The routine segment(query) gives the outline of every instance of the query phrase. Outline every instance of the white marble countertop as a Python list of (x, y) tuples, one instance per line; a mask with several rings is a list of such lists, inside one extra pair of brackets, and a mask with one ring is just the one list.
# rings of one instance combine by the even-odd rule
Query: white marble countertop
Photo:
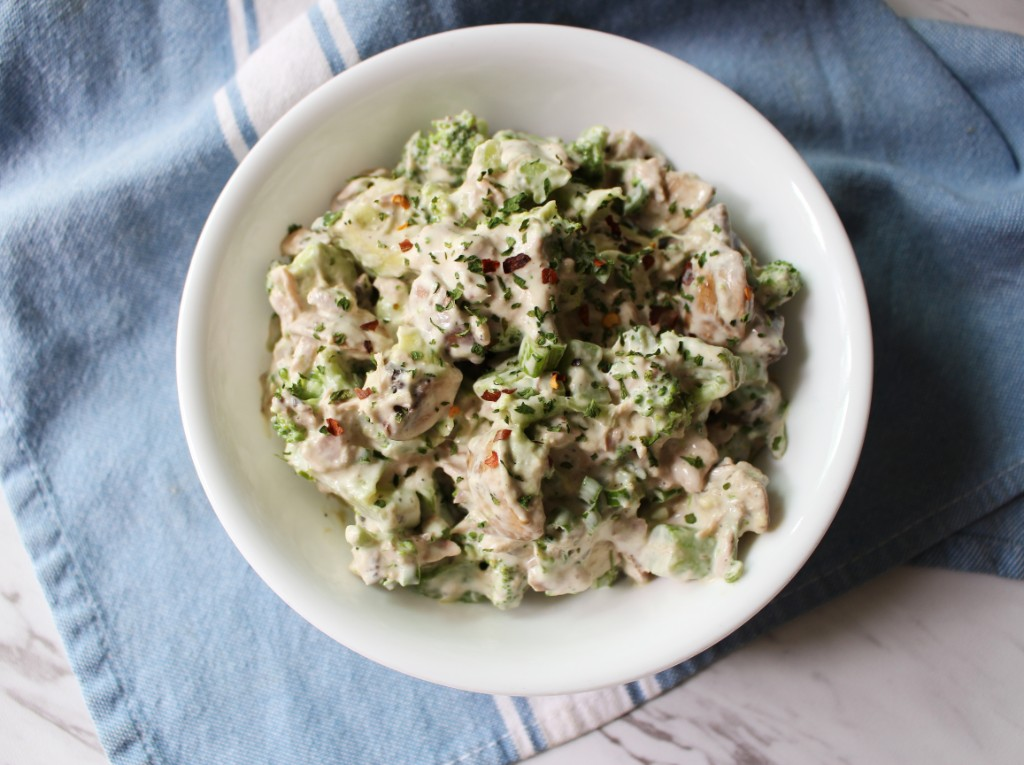
[[(984, 763), (994, 765), (1023, 762), (1024, 733), (1024, 582), (903, 566), (759, 638), (672, 691), (595, 732), (531, 759), (539, 765), (650, 765), (810, 763)], [(0, 498), (0, 765), (49, 765), (56, 763), (103, 765), (107, 762), (43, 596), (5, 500)], [(899, 13), (1024, 32), (1024, 0), (888, 0)]]

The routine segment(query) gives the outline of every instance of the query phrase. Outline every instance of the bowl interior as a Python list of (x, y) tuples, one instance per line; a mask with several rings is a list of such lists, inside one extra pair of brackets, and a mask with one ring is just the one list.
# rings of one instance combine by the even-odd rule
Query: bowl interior
[[(410, 43), (362, 63), (318, 89), (275, 125), (241, 164), (212, 212), (198, 244), (183, 297), (178, 342), (179, 395), (187, 437), (202, 483), (223, 525), (256, 572), (303, 617), (341, 643), (389, 667), (439, 683), (475, 691), (526, 694), (578, 691), (635, 679), (691, 657), (749, 619), (791, 579), (821, 538), (844, 495), (860, 450), (870, 395), (870, 331), (860, 275), (845, 233), (819, 184), (793, 149), (758, 113), (723, 86), (680, 61), (640, 45), (598, 33), (557, 27), (515, 26), (468, 29)], [(467, 108), (488, 121), (492, 130), (506, 127), (569, 138), (595, 123), (635, 130), (665, 152), (677, 168), (696, 172), (715, 184), (737, 230), (761, 259), (789, 259), (804, 273), (807, 291), (787, 309), (789, 355), (777, 369), (790, 406), (788, 454), (765, 466), (771, 481), (774, 528), (746, 548), (744, 576), (734, 584), (657, 581), (641, 588), (626, 584), (569, 598), (530, 598), (510, 613), (479, 605), (440, 604), (413, 594), (369, 588), (347, 570), (349, 555), (335, 504), (279, 460), (280, 445), (260, 413), (260, 376), (268, 365), (265, 274), (289, 223), (307, 223), (323, 211), (346, 178), (371, 167), (395, 165), (405, 138), (435, 118)]]

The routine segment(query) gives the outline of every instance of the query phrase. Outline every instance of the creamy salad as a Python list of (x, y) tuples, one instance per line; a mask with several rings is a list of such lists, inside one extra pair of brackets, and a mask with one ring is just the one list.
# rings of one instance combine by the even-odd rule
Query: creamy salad
[(610, 585), (621, 578), (735, 579), (742, 573), (736, 543), (746, 532), (763, 533), (770, 525), (765, 475), (748, 461), (762, 446), (779, 456), (785, 448), (784, 401), (768, 367), (786, 353), (780, 308), (800, 287), (799, 273), (787, 262), (759, 263), (737, 236), (712, 184), (675, 168), (634, 132), (594, 127), (570, 142), (507, 130), (490, 133), (484, 121), (464, 111), (411, 136), (396, 167), (374, 170), (348, 180), (321, 218), (287, 233), (266, 283), (276, 322), (271, 365), (265, 379), (266, 409), (293, 468), (352, 511), (345, 536), (352, 549), (352, 570), (368, 584), (408, 587), (443, 601), (489, 601), (500, 608), (515, 607), (529, 590), (557, 596)]

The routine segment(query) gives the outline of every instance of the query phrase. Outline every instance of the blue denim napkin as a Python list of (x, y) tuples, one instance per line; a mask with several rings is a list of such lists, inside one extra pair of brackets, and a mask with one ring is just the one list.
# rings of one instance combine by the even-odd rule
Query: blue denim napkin
[[(41, 0), (0, 6), (0, 464), (6, 492), (110, 758), (117, 763), (508, 763), (594, 728), (677, 683), (745, 640), (895, 564), (911, 560), (1020, 578), (1024, 573), (1024, 309), (1024, 191), (1020, 163), (1024, 142), (1024, 41), (1016, 36), (936, 23), (900, 21), (879, 3), (721, 2), (397, 2), (231, 0), (221, 3)], [(332, 75), (404, 40), (455, 27), (502, 21), (542, 21), (594, 27), (644, 41), (695, 64), (739, 92), (787, 134), (820, 177), (849, 230), (864, 274), (876, 335), (875, 401), (861, 465), (831, 532), (797, 579), (750, 624), (691, 662), (623, 687), (569, 697), (534, 699), (481, 696), (441, 688), (388, 671), (340, 647), (301, 620), (263, 585), (235, 551), (206, 502), (187, 454), (177, 414), (173, 353), (178, 299), (197, 234), (218, 192), (240, 159), (286, 108)]]

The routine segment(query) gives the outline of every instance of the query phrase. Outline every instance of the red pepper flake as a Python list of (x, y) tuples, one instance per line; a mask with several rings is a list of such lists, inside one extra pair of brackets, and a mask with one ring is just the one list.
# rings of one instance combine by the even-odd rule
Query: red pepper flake
[(481, 262), (483, 272), (484, 274), (496, 272), (500, 264), (497, 260), (489, 259), (482, 259)]
[(653, 267), (654, 263), (654, 256), (649, 253), (643, 257), (641, 262), (644, 269), (649, 270)]
[(512, 394), (516, 393), (516, 389), (502, 389), (501, 392), (508, 395), (512, 395)]
[(461, 409), (456, 405), (451, 405), (448, 413), (449, 417), (453, 418), (457, 416), (461, 413)]
[(621, 238), (622, 232), (618, 223), (610, 213), (605, 218), (605, 222), (608, 226), (610, 231), (615, 238)]
[(541, 278), (543, 284), (558, 284), (558, 275), (554, 268), (546, 267), (542, 269)]
[(344, 429), (335, 418), (326, 418), (325, 422), (327, 429), (332, 436), (338, 436), (344, 433)]
[(412, 242), (409, 239), (405, 239), (399, 242), (399, 247), (402, 252), (408, 252), (413, 246)]
[(590, 319), (589, 310), (589, 305), (584, 304), (579, 307), (578, 313), (581, 323), (585, 326), (589, 326)]
[(610, 312), (605, 314), (602, 320), (602, 323), (605, 328), (610, 329), (620, 324), (621, 320), (619, 314), (615, 312)]
[(753, 291), (749, 285), (744, 286), (744, 299), (749, 302), (753, 297)]
[(502, 264), (503, 273), (511, 273), (525, 266), (531, 259), (526, 253), (520, 253), (507, 258)]
[(606, 265), (605, 261), (599, 259), (595, 259), (593, 262), (595, 269), (599, 269)]
[(493, 441), (502, 441), (506, 440), (510, 437), (511, 433), (511, 429), (503, 429), (498, 431), (497, 432)]
[(497, 454), (495, 451), (491, 451), (490, 455), (485, 459), (483, 463), (486, 467), (491, 468), (496, 468), (499, 463), (499, 459)]
[(559, 373), (556, 372), (551, 374), (550, 381), (550, 386), (552, 390), (557, 390), (559, 387), (559, 382), (562, 377)]
[(379, 320), (373, 320), (368, 322), (367, 322), (360, 325), (360, 329), (364, 331), (372, 331), (377, 329), (379, 325)]
[(405, 195), (401, 194), (394, 194), (391, 199), (392, 203), (405, 209), (410, 209), (410, 201)]
[(481, 398), (486, 401), (493, 402), (498, 400), (501, 396), (501, 392), (496, 390), (488, 390), (481, 393)]
[(353, 390), (355, 394), (359, 399), (365, 399), (370, 396), (372, 390), (369, 388), (357, 388)]

